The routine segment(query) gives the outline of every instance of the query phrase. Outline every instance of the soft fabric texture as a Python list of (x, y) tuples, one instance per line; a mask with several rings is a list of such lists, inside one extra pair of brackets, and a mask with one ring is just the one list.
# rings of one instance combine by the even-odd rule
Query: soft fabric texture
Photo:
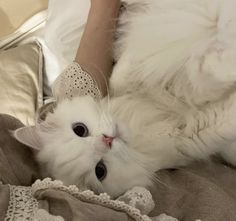
[(10, 114), (16, 117), (22, 121), (26, 125), (30, 125), (34, 124), (36, 110), (42, 105), (43, 101), (42, 80), (43, 60), (42, 56), (41, 47), (36, 43), (30, 43), (6, 50), (0, 52), (0, 98), (1, 102), (0, 109), (0, 113)]
[[(60, 181), (51, 181), (49, 178), (42, 181), (37, 180), (31, 187), (27, 187), (10, 185), (6, 186), (2, 185), (0, 187), (0, 192), (1, 194), (1, 189), (6, 191), (6, 198), (2, 198), (2, 207), (5, 207), (8, 201), (9, 202), (5, 219), (9, 221), (20, 220), (28, 221), (32, 220), (43, 221), (48, 220), (52, 221), (77, 220), (85, 221), (90, 220), (97, 220), (108, 221), (112, 220), (117, 221), (123, 220), (138, 221), (176, 221), (178, 220), (165, 214), (154, 217), (149, 217), (146, 215), (142, 215), (138, 209), (119, 200), (111, 200), (107, 194), (96, 195), (90, 191), (81, 191), (74, 186), (65, 187)], [(138, 197), (140, 197), (140, 193), (136, 193)], [(139, 202), (143, 203), (141, 199)], [(9, 190), (10, 192), (10, 198), (9, 195)]]
[[(162, 213), (165, 213), (177, 218), (180, 221), (193, 221), (200, 219), (203, 221), (236, 221), (236, 171), (230, 166), (217, 159), (211, 161), (207, 162), (197, 162), (187, 167), (173, 170), (167, 170), (159, 171), (156, 175), (159, 181), (155, 185), (151, 191), (153, 198), (154, 196), (156, 207), (149, 215), (153, 218)], [(23, 125), (20, 122), (12, 117), (5, 115), (0, 115), (1, 130), (0, 143), (1, 154), (0, 155), (0, 171), (2, 184), (0, 186), (0, 220), (4, 220), (8, 206), (10, 189), (6, 184), (30, 186), (39, 175), (35, 166), (32, 153), (28, 148), (14, 140), (7, 131), (8, 129), (13, 130)], [(66, 221), (77, 220), (79, 216), (81, 221), (118, 220), (131, 220), (125, 214), (111, 209), (105, 208), (100, 205), (91, 204), (79, 200), (67, 192), (54, 188), (42, 189), (43, 184), (35, 193), (40, 203), (40, 208), (48, 211), (55, 216), (62, 216)], [(154, 221), (165, 220), (160, 217)], [(19, 168), (25, 173), (19, 173)], [(27, 155), (27, 161), (25, 161), (25, 155)], [(41, 215), (46, 212), (40, 211)]]
[(213, 159), (206, 162), (202, 161), (196, 162), (184, 168), (174, 169), (160, 171), (155, 175), (158, 177), (159, 183), (151, 192), (156, 202), (156, 207), (150, 215), (150, 217), (160, 213), (165, 213), (184, 221), (190, 221), (199, 219), (203, 221), (232, 221), (236, 220), (236, 172), (236, 168), (224, 163), (220, 158), (211, 158)]
[(9, 0), (5, 1), (1, 1), (0, 4), (0, 39), (9, 35), (16, 31), (25, 21), (37, 13), (47, 8), (48, 0), (37, 0), (32, 2), (31, 0), (24, 0), (20, 1), (14, 0)]
[(40, 178), (38, 167), (38, 164), (35, 162), (34, 157), (32, 150), (16, 141), (11, 135), (11, 131), (12, 131), (23, 126), (21, 122), (13, 117), (4, 114), (0, 114), (0, 126), (1, 124), (0, 131), (0, 181), (6, 184), (27, 186), (31, 185), (36, 179)]

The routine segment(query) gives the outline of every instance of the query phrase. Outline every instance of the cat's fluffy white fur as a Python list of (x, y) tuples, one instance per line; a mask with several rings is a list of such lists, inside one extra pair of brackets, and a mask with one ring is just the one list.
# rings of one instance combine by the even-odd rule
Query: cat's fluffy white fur
[[(115, 55), (117, 62), (111, 78), (111, 98), (97, 103), (88, 97), (75, 98), (71, 101), (66, 100), (59, 104), (52, 114), (47, 115), (46, 121), (35, 127), (20, 129), (15, 132), (15, 136), (21, 141), (32, 146), (41, 146), (38, 155), (39, 161), (47, 165), (47, 169), (52, 176), (63, 181), (67, 184), (74, 184), (100, 192), (105, 191), (112, 195), (118, 195), (135, 185), (148, 186), (153, 182), (153, 175), (156, 170), (184, 165), (194, 159), (203, 159), (215, 153), (221, 153), (223, 157), (231, 163), (236, 165), (236, 149), (234, 144), (236, 137), (236, 97), (235, 93), (236, 71), (236, 15), (234, 11), (236, 7), (236, 0), (126, 0), (126, 11), (120, 16), (118, 34), (119, 38), (115, 46)], [(83, 122), (90, 129), (90, 136), (86, 138), (77, 137), (71, 127), (74, 122)], [(95, 166), (102, 159), (107, 168), (107, 177), (101, 182), (95, 177)], [(115, 136), (111, 150), (107, 149), (101, 141), (102, 134)]]

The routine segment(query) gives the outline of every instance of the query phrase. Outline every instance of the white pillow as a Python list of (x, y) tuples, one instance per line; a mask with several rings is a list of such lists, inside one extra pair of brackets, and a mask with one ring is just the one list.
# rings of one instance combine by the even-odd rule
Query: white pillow
[(43, 50), (45, 62), (46, 86), (50, 87), (56, 78), (63, 70), (68, 64), (74, 60), (76, 53), (85, 24), (86, 23), (90, 6), (90, 0), (50, 0), (48, 10), (48, 16), (43, 35), (40, 41), (43, 47)]

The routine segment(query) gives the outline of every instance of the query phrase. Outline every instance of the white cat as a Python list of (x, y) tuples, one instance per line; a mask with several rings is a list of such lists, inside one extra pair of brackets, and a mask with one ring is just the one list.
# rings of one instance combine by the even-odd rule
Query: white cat
[(51, 176), (62, 181), (66, 184), (75, 184), (82, 188), (89, 188), (97, 192), (106, 192), (113, 196), (117, 196), (133, 186), (149, 186), (155, 181), (154, 174), (156, 170), (184, 165), (195, 159), (203, 159), (218, 152), (231, 163), (236, 165), (236, 150), (234, 142), (236, 141), (236, 97), (235, 93), (236, 73), (236, 24), (236, 0), (126, 0), (126, 11), (120, 16), (118, 33), (119, 39), (116, 43), (115, 55), (117, 62), (111, 78), (111, 99), (104, 98), (101, 102), (95, 102), (91, 97), (80, 97), (64, 101), (58, 104), (53, 113), (49, 113), (45, 121), (33, 127), (21, 128), (15, 132), (15, 137), (21, 142), (38, 149), (37, 158), (45, 167)]

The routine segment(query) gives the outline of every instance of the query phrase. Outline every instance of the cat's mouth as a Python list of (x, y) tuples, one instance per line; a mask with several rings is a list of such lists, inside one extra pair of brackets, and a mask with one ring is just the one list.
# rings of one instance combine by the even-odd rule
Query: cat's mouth
[(111, 149), (113, 144), (113, 141), (116, 137), (105, 135), (107, 134), (103, 134), (102, 137), (102, 141), (107, 148)]

